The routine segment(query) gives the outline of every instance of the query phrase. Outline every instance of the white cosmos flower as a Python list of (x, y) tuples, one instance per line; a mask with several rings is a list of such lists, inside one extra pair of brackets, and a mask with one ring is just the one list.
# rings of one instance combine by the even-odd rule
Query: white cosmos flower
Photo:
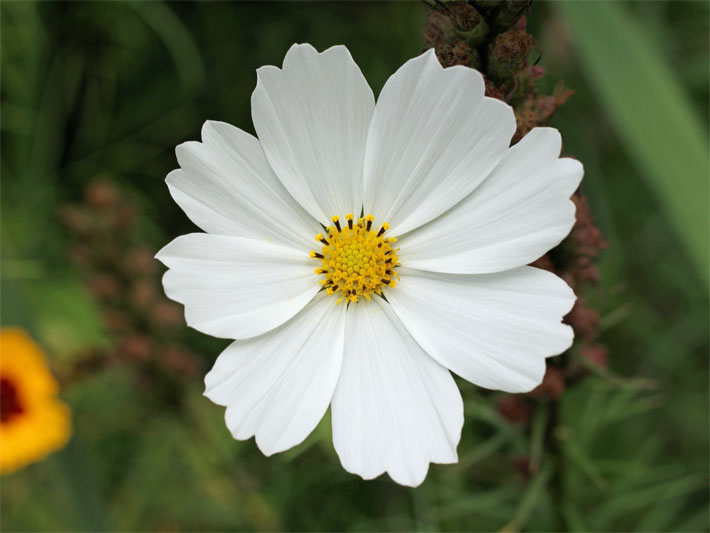
[(234, 340), (207, 375), (205, 396), (226, 408), (226, 423), (235, 439), (254, 438), (265, 455), (281, 452), (302, 442), (331, 407), (334, 446), (345, 469), (368, 480), (386, 472), (398, 483), (415, 486), (424, 480), (430, 463), (455, 463), (463, 421), (462, 399), (450, 371), (479, 386), (511, 392), (529, 391), (542, 381), (546, 358), (570, 347), (574, 332), (560, 321), (573, 305), (575, 294), (561, 279), (546, 271), (526, 266), (566, 237), (575, 220), (571, 196), (584, 174), (580, 162), (559, 157), (562, 142), (555, 128), (535, 128), (513, 147), (509, 146), (516, 127), (513, 110), (503, 102), (484, 96), (484, 80), (478, 71), (461, 66), (442, 69), (432, 49), (404, 64), (387, 82), (377, 100), (347, 49), (339, 45), (320, 53), (308, 44), (291, 46), (281, 68), (262, 66), (250, 104), (258, 139), (226, 123), (206, 121), (200, 142), (188, 142), (176, 147), (179, 168), (166, 177), (171, 194), (192, 221), (205, 232), (179, 236), (156, 255), (169, 268), (163, 279), (166, 295), (184, 305), (188, 325), (206, 334)]

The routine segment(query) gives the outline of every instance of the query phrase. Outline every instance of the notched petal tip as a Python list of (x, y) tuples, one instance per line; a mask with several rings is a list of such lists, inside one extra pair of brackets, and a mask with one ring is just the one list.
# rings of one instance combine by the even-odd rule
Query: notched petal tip
[(574, 330), (571, 326), (567, 324), (563, 324), (563, 328), (566, 333), (567, 337), (565, 343), (560, 346), (560, 348), (546, 357), (552, 357), (557, 356), (562, 354), (571, 348), (574, 342), (575, 335)]
[(282, 73), (282, 69), (272, 65), (265, 65), (256, 69), (257, 81), (255, 88), (251, 96), (251, 105), (254, 106), (254, 99), (256, 95), (263, 91), (266, 91), (265, 84), (271, 79), (276, 77)]
[(535, 381), (532, 381), (528, 384), (517, 387), (511, 387), (501, 388), (500, 391), (509, 394), (526, 394), (531, 392), (537, 388), (542, 382), (544, 378), (545, 371), (543, 371), (539, 378), (536, 378)]
[(212, 389), (213, 391), (213, 385), (208, 384), (208, 378), (210, 374), (209, 372), (205, 375), (204, 382), (204, 390), (202, 394), (205, 397), (217, 405), (221, 405), (213, 398)]
[(178, 163), (183, 170), (188, 165), (188, 161), (190, 157), (195, 157), (195, 153), (200, 154), (204, 146), (203, 142), (191, 140), (192, 141), (186, 141), (176, 146), (175, 153)]
[(230, 124), (223, 121), (213, 120), (207, 119), (203, 124), (201, 128), (201, 139), (203, 144), (206, 143), (210, 136), (214, 133), (220, 128), (229, 127), (237, 129)]
[(581, 182), (584, 176), (584, 166), (582, 162), (575, 158), (571, 157), (563, 157), (558, 160), (561, 164), (563, 164), (569, 167), (566, 171), (571, 177), (570, 178), (571, 182), (575, 184), (575, 190), (577, 189)]
[(428, 474), (429, 464), (427, 464), (422, 476), (419, 474), (412, 476), (402, 476), (397, 473), (387, 472), (392, 481), (399, 485), (411, 488), (416, 488), (420, 486), (425, 480)]
[(272, 444), (268, 442), (268, 439), (264, 438), (261, 433), (257, 433), (254, 438), (255, 443), (260, 452), (266, 457), (270, 457), (276, 454), (284, 452), (302, 443), (308, 436), (308, 434), (299, 440), (295, 439), (286, 439), (282, 442), (277, 442)]
[(575, 303), (578, 297), (572, 288), (567, 282), (566, 280), (555, 274), (546, 270), (540, 269), (535, 268), (537, 267), (528, 267), (530, 268), (534, 268), (543, 272), (556, 279), (560, 285), (561, 289), (564, 294), (561, 295), (561, 299), (566, 300), (567, 304), (561, 308), (562, 318), (571, 310)]
[[(522, 139), (528, 139), (527, 142), (542, 142), (546, 141), (550, 143), (553, 143), (561, 149), (562, 143), (561, 135), (558, 129), (548, 126), (538, 126), (530, 130)], [(557, 151), (558, 155), (561, 152)]]
[(562, 138), (560, 132), (555, 128), (546, 126), (536, 127), (529, 131), (520, 141), (515, 148), (521, 150), (528, 150), (537, 152), (540, 157), (555, 159), (559, 159), (562, 149)]
[[(414, 488), (420, 486), (426, 479), (430, 465), (435, 463), (427, 463), (422, 474), (418, 473), (412, 476), (403, 475), (399, 472), (386, 469), (378, 469), (378, 471), (368, 472), (360, 472), (343, 464), (341, 458), (341, 464), (344, 470), (350, 474), (360, 477), (363, 481), (371, 481), (380, 477), (380, 476), (387, 475), (391, 481), (399, 485)], [(448, 463), (440, 463), (443, 464), (450, 464)]]
[[(493, 115), (499, 123), (505, 121), (506, 123), (505, 136), (508, 142), (506, 146), (509, 146), (512, 138), (517, 128), (514, 109), (507, 103), (498, 99), (486, 96), (483, 96), (480, 104), (488, 106), (492, 109), (497, 106), (501, 109)], [(481, 82), (484, 86), (485, 83), (481, 75)]]
[(346, 59), (354, 63), (352, 56), (348, 48), (344, 45), (334, 45), (319, 52), (314, 46), (309, 43), (295, 43), (290, 47), (285, 56), (283, 62), (282, 70), (287, 71), (294, 69), (300, 69), (299, 62), (312, 58), (319, 60), (337, 54), (345, 52)]
[(439, 61), (434, 48), (433, 47), (426, 50), (418, 56), (412, 59), (424, 58), (428, 61), (433, 59), (439, 67), (443, 70), (444, 68)]
[(264, 65), (256, 69), (258, 79), (260, 72), (272, 71), (273, 70), (280, 71), (286, 68), (288, 63), (300, 53), (307, 52), (318, 54), (318, 51), (309, 43), (293, 43), (287, 51), (282, 62), (281, 66), (271, 65)]
[(169, 263), (171, 258), (175, 257), (172, 252), (176, 249), (179, 249), (183, 246), (190, 245), (192, 239), (199, 238), (206, 233), (194, 232), (193, 233), (185, 234), (178, 236), (165, 245), (153, 256), (168, 267), (170, 267)]
[(334, 53), (345, 52), (348, 57), (352, 59), (352, 55), (349, 49), (346, 45), (340, 44), (336, 44), (338, 45), (333, 45), (323, 50), (322, 54)]
[(284, 68), (296, 54), (303, 53), (318, 55), (319, 53), (315, 47), (309, 43), (293, 43), (289, 48), (285, 55), (283, 62)]
[(517, 381), (510, 381), (502, 384), (494, 390), (498, 390), (510, 394), (522, 394), (531, 392), (542, 383), (547, 367), (546, 358), (554, 356), (552, 354), (537, 358), (533, 361), (534, 369), (527, 369), (525, 373), (517, 373)]
[(169, 268), (168, 261), (167, 257), (169, 252), (168, 252), (171, 246), (177, 240), (175, 239), (169, 243), (165, 245), (154, 255), (154, 259), (158, 260), (164, 265)]
[(177, 180), (178, 180), (180, 175), (183, 171), (181, 168), (178, 168), (173, 170), (168, 173), (165, 179), (166, 184), (170, 187), (175, 185)]

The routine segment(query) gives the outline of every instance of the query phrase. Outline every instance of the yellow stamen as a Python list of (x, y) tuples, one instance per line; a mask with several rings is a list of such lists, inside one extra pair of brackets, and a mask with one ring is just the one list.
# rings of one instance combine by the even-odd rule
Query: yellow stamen
[(334, 215), (332, 218), (332, 221), (336, 227), (338, 232), (342, 231), (341, 230), (341, 227), (339, 221), (339, 217)]
[(326, 276), (319, 283), (325, 286), (327, 295), (340, 293), (336, 304), (356, 302), (361, 295), (369, 301), (372, 293), (381, 295), (383, 286), (395, 287), (397, 275), (395, 269), (398, 265), (397, 249), (393, 249), (390, 244), (397, 240), (382, 236), (390, 227), (384, 222), (378, 232), (372, 230), (374, 216), (370, 214), (354, 223), (354, 214), (346, 214), (347, 227), (341, 227), (338, 216), (333, 216), (332, 220), (335, 226), (327, 228), (327, 235), (319, 234), (315, 236), (315, 240), (323, 244), (321, 254), (311, 250), (310, 257), (321, 259), (321, 266), (314, 270), (316, 274)]

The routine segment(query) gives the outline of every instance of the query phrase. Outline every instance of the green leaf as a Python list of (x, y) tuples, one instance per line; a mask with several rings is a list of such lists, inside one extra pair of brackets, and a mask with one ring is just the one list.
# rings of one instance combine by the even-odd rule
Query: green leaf
[(205, 70), (199, 49), (190, 31), (168, 5), (160, 2), (132, 2), (125, 5), (128, 7), (133, 8), (149, 27), (151, 27), (160, 38), (171, 55), (183, 86), (189, 90), (202, 87), (205, 76)]
[(618, 2), (557, 2), (555, 7), (564, 15), (571, 30), (581, 65), (592, 88), (607, 112), (608, 117), (647, 183), (654, 190), (665, 213), (695, 263), (701, 278), (707, 283), (708, 259), (708, 140), (699, 120), (674, 74), (663, 61), (657, 46), (624, 5)]
[(43, 279), (28, 286), (25, 295), (31, 304), (33, 315), (33, 324), (41, 341), (55, 360), (70, 361), (92, 349), (108, 347), (108, 341), (97, 305), (80, 282), (73, 278), (56, 277), (52, 279)]

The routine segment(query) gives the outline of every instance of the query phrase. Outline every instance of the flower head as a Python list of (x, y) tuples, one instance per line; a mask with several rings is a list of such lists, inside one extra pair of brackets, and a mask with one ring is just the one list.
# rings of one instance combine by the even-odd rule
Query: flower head
[(58, 385), (48, 368), (42, 350), (24, 331), (18, 328), (5, 328), (0, 331), (0, 472), (6, 474), (23, 467), (27, 464), (44, 458), (47, 454), (64, 446), (70, 436), (71, 428), (69, 409), (57, 399)]
[(206, 396), (226, 408), (226, 424), (236, 439), (254, 438), (267, 456), (302, 442), (331, 406), (334, 446), (345, 468), (369, 480), (386, 471), (398, 483), (417, 486), (425, 478), (429, 463), (455, 463), (463, 420), (462, 400), (450, 371), (480, 386), (512, 392), (530, 391), (543, 380), (546, 358), (569, 348), (573, 331), (560, 321), (574, 303), (574, 294), (564, 282), (549, 272), (525, 266), (559, 243), (574, 224), (574, 206), (569, 199), (582, 178), (582, 166), (576, 160), (560, 159), (561, 139), (556, 129), (538, 127), (510, 148), (516, 126), (512, 109), (501, 101), (485, 97), (482, 75), (461, 65), (443, 70), (432, 50), (405, 63), (387, 82), (377, 101), (347, 49), (338, 45), (319, 54), (311, 45), (293, 45), (280, 68), (260, 67), (251, 113), (259, 139), (222, 122), (205, 122), (201, 142), (187, 142), (176, 148), (180, 168), (167, 175), (169, 191), (191, 220), (206, 232), (180, 236), (156, 255), (169, 268), (164, 277), (165, 294), (184, 305), (188, 324), (203, 333), (235, 340), (219, 357), (206, 378)]

